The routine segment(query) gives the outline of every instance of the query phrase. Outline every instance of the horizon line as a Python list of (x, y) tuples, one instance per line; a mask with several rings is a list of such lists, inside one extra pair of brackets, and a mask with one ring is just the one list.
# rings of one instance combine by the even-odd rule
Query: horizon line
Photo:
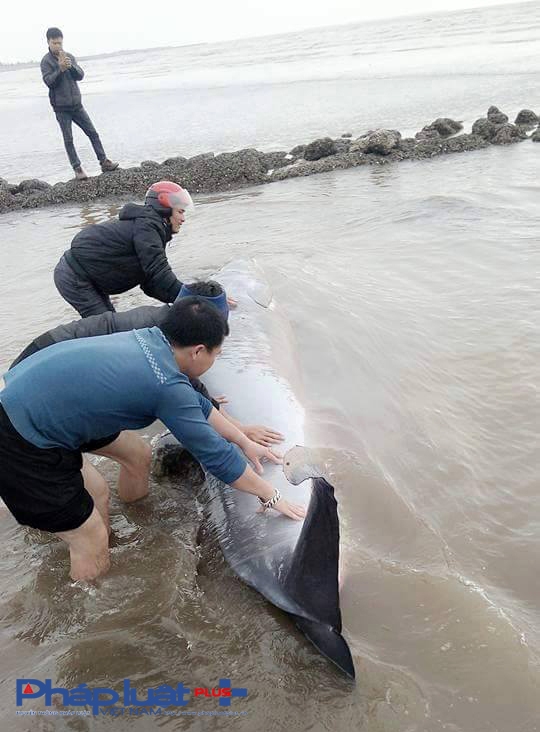
[[(508, 6), (534, 4), (537, 0), (524, 0), (520, 2), (495, 2), (489, 5), (474, 5), (453, 10), (439, 10), (432, 12), (424, 11), (417, 13), (406, 13), (393, 16), (385, 16), (366, 20), (311, 26), (299, 29), (267, 34), (263, 33), (259, 35), (250, 35), (211, 41), (200, 41), (175, 45), (171, 44), (141, 48), (134, 48), (120, 49), (113, 51), (106, 51), (77, 57), (82, 61), (105, 58), (114, 56), (132, 54), (149, 51), (159, 51), (180, 48), (187, 48), (197, 46), (232, 43), (239, 41), (261, 38), (270, 38), (282, 35), (289, 35), (327, 28), (335, 28), (356, 25), (366, 25), (377, 22), (396, 20), (402, 18), (424, 17), (429, 19), (433, 16), (448, 15), (471, 10), (489, 9)], [(26, 61), (4, 62), (0, 61), (0, 67), (28, 67), (41, 64), (39, 60), (32, 59)]]

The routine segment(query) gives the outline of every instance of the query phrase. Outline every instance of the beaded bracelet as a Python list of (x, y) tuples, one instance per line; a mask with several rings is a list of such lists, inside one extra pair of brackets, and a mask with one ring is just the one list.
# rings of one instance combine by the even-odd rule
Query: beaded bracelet
[(262, 498), (258, 497), (259, 502), (264, 510), (272, 508), (281, 500), (281, 496), (280, 491), (276, 488), (273, 496), (269, 500), (265, 501)]

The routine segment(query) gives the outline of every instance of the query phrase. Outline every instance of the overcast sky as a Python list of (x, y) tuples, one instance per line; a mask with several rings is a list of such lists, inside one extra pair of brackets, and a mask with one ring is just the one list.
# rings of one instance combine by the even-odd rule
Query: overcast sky
[[(124, 49), (144, 48), (216, 41), (286, 32), (308, 28), (391, 17), (406, 14), (430, 14), (441, 11), (501, 4), (490, 0), (411, 0), (405, 5), (401, 0), (381, 0), (364, 4), (358, 0), (269, 0), (262, 3), (255, 0), (134, 0), (130, 2), (110, 0), (4, 0), (1, 11), (0, 63), (40, 59), (46, 49), (44, 33), (48, 26), (59, 26), (64, 34), (66, 49), (79, 56), (96, 54)], [(523, 0), (508, 0), (514, 3)]]

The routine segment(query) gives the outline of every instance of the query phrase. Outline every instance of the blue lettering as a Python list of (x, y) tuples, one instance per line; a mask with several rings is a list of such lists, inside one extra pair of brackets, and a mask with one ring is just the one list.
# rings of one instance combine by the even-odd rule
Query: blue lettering
[(130, 684), (130, 680), (128, 679), (124, 679), (123, 686), (123, 703), (125, 707), (129, 706), (129, 698)]
[[(16, 706), (22, 706), (22, 702), (26, 699), (33, 699), (38, 698), (44, 694), (45, 685), (42, 681), (35, 679), (16, 679)], [(38, 686), (38, 690), (31, 693), (23, 693), (28, 684), (32, 687)]]
[(167, 685), (162, 685), (153, 691), (153, 695), (154, 704), (165, 707), (171, 706), (175, 704), (176, 700), (175, 690), (171, 687)]
[(137, 696), (137, 690), (132, 688), (131, 687), (129, 679), (125, 679), (123, 686), (124, 706), (128, 706), (132, 705), (140, 707), (145, 706), (152, 705), (150, 699), (152, 691), (149, 689), (147, 699), (138, 701)]
[(185, 695), (189, 696), (191, 692), (190, 688), (185, 687), (183, 683), (178, 683), (176, 690), (176, 706), (184, 706), (188, 704), (188, 700), (183, 698)]
[[(113, 706), (119, 699), (119, 694), (115, 691), (111, 689), (100, 687), (96, 687), (93, 691), (91, 704), (93, 713), (97, 716), (100, 706)], [(103, 695), (108, 695), (109, 698), (105, 699), (99, 699)]]
[[(34, 679), (17, 679), (16, 698), (17, 706), (21, 706), (24, 699), (33, 699), (45, 696), (45, 706), (52, 706), (52, 694), (61, 694), (64, 706), (68, 704), (69, 692), (66, 688), (53, 688), (51, 680), (47, 678), (44, 682)], [(28, 684), (39, 687), (37, 692), (33, 692), (24, 693), (27, 688)]]
[[(90, 707), (94, 715), (107, 714), (119, 716), (125, 712), (123, 708), (114, 708), (104, 711), (102, 707), (111, 707), (120, 701), (120, 693), (105, 687), (89, 688), (85, 682), (70, 690), (63, 687), (53, 687), (51, 679), (40, 680), (36, 679), (16, 679), (16, 706), (21, 707), (26, 699), (45, 698), (45, 706), (52, 706), (54, 695), (60, 695), (64, 706), (86, 706)], [(192, 690), (179, 682), (175, 688), (169, 685), (162, 685), (146, 691), (146, 698), (139, 699), (137, 690), (131, 687), (130, 679), (123, 679), (123, 704), (124, 708), (157, 707), (164, 708), (176, 706), (185, 707), (188, 703)], [(212, 696), (222, 696), (230, 694), (234, 696), (246, 695), (246, 690), (230, 690), (230, 680), (225, 680), (229, 682), (221, 685), (229, 688), (213, 690)], [(130, 710), (133, 715), (137, 710)], [(149, 712), (154, 715), (159, 712)]]
[[(129, 704), (139, 707), (147, 706), (151, 703), (148, 697), (143, 700), (137, 700), (137, 690), (129, 688)], [(148, 691), (149, 695), (151, 695), (151, 691)]]
[(58, 695), (62, 696), (62, 704), (65, 706), (69, 704), (69, 690), (65, 688), (61, 687), (57, 687), (53, 688), (52, 683), (50, 679), (46, 679), (45, 682), (46, 687), (45, 694), (45, 705), (49, 706), (53, 705), (52, 696), (54, 695)]
[(92, 704), (92, 691), (88, 688), (87, 684), (81, 684), (71, 691), (70, 700), (69, 704), (76, 706), (84, 706)]
[(121, 707), (116, 707), (112, 706), (112, 707), (105, 709), (100, 709), (98, 714), (105, 716), (120, 716), (124, 714), (125, 710)]

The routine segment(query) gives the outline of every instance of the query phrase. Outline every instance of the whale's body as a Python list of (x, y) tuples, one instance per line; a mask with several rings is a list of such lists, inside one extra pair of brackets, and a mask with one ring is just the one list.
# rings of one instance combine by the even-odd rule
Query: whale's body
[[(339, 546), (339, 524), (333, 487), (323, 478), (308, 478), (298, 485), (290, 485), (281, 466), (265, 463), (264, 477), (288, 499), (309, 507), (304, 521), (293, 521), (272, 510), (257, 514), (259, 505), (256, 497), (234, 489), (207, 474), (210, 497), (208, 511), (226, 561), (238, 576), (276, 606), (293, 617), (297, 625), (318, 649), (350, 677), (354, 677), (354, 666), (348, 646), (342, 635), (338, 580)], [(278, 448), (283, 452), (304, 442), (304, 413), (290, 383), (297, 373), (292, 357), (290, 327), (271, 302), (271, 295), (250, 264), (237, 262), (228, 266), (216, 277), (231, 296), (238, 300), (238, 309), (230, 315), (231, 336), (226, 340), (223, 354), (203, 379), (212, 396), (225, 394), (230, 402), (225, 408), (244, 424), (265, 424), (286, 435), (285, 443)], [(168, 433), (159, 439), (158, 446), (169, 451), (176, 440)]]

